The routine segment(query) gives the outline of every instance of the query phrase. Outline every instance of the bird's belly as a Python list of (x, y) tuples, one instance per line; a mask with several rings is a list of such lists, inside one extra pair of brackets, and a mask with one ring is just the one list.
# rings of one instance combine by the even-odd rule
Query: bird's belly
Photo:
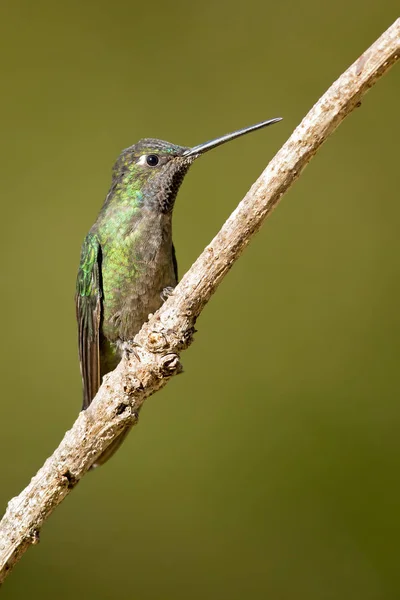
[(114, 278), (114, 289), (108, 295), (106, 281), (103, 281), (104, 296), (103, 303), (103, 315), (102, 332), (109, 342), (117, 343), (131, 340), (138, 332), (150, 313), (154, 313), (163, 303), (162, 292), (167, 287), (175, 287), (176, 281), (172, 260), (166, 262), (161, 260), (151, 263), (144, 271), (132, 270), (125, 275)]

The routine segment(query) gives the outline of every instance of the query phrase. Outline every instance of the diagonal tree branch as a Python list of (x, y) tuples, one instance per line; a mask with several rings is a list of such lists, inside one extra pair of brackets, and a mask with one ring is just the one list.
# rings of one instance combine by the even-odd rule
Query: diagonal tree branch
[(78, 482), (98, 457), (120, 433), (136, 423), (140, 409), (145, 399), (165, 385), (170, 378), (181, 371), (179, 355), (191, 342), (197, 317), (235, 261), (264, 221), (322, 144), (350, 112), (359, 105), (363, 94), (398, 60), (400, 53), (400, 19), (398, 19), (326, 92), (310, 111), (249, 191), (217, 235), (185, 275), (173, 294), (161, 308), (143, 327), (135, 339), (137, 344), (130, 355), (121, 362), (115, 371), (105, 377), (97, 396), (86, 412), (80, 413), (71, 430), (67, 432), (59, 446), (19, 496), (12, 499), (0, 524), (0, 584), (30, 545), (39, 542), (39, 530), (55, 508)]

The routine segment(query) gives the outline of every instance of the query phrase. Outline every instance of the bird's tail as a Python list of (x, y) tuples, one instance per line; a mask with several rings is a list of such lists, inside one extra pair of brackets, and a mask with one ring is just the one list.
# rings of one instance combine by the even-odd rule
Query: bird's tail
[(95, 468), (102, 465), (109, 460), (109, 459), (117, 450), (123, 442), (130, 431), (131, 427), (122, 432), (107, 448), (97, 459), (95, 463), (92, 465), (91, 469)]

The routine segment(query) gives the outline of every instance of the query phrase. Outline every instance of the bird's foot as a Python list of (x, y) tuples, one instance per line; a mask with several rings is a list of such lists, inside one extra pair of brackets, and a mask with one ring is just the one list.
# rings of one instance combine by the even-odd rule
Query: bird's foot
[(160, 295), (161, 298), (163, 302), (167, 300), (172, 294), (173, 296), (174, 288), (175, 287), (169, 286), (163, 289)]
[(140, 347), (140, 344), (139, 344), (132, 339), (133, 340), (129, 340), (122, 342), (121, 347), (121, 348), (125, 354), (125, 355), (128, 360), (130, 356), (132, 353), (139, 362), (140, 362), (140, 357), (138, 353), (136, 352), (135, 347)]

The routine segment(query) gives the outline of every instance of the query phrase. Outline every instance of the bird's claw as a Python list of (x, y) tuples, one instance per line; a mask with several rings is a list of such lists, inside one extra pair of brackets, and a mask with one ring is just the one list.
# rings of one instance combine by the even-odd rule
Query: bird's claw
[(163, 302), (167, 300), (172, 294), (173, 296), (174, 288), (175, 287), (169, 286), (167, 287), (165, 287), (160, 294), (160, 296)]
[(139, 362), (140, 362), (140, 358), (138, 353), (136, 352), (135, 347), (140, 347), (140, 344), (139, 344), (133, 340), (128, 340), (122, 343), (122, 350), (125, 352), (127, 360), (132, 353)]

